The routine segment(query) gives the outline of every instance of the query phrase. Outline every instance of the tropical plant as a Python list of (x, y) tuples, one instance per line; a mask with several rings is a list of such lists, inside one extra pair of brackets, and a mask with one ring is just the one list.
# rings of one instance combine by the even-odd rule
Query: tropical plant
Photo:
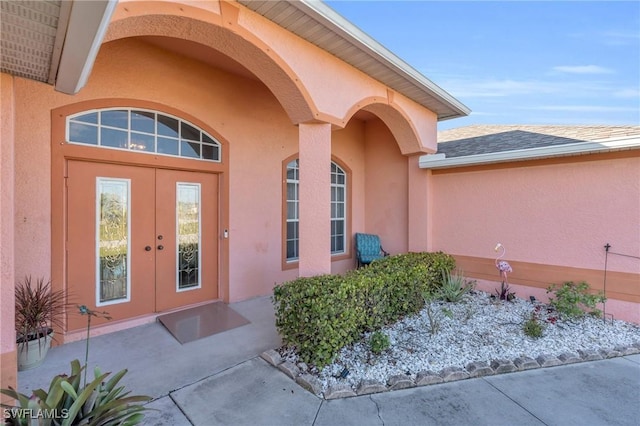
[(55, 376), (51, 382), (47, 393), (42, 389), (35, 390), (31, 398), (12, 389), (0, 389), (0, 393), (8, 396), (18, 401), (18, 407), (2, 404), (9, 416), (5, 421), (10, 425), (17, 425), (24, 426), (33, 424), (34, 417), (40, 417), (37, 424), (45, 426), (54, 425), (68, 426), (73, 425), (134, 425), (139, 423), (144, 417), (143, 411), (147, 408), (137, 403), (147, 402), (152, 399), (147, 396), (129, 396), (129, 392), (124, 392), (124, 386), (117, 386), (122, 377), (127, 373), (126, 369), (119, 372), (105, 382), (110, 373), (103, 373), (96, 367), (94, 380), (85, 386), (81, 386), (81, 373), (87, 366), (80, 366), (80, 361), (76, 359), (71, 362), (71, 372), (69, 376), (63, 374)]
[(599, 316), (603, 313), (595, 306), (599, 303), (603, 303), (607, 300), (602, 291), (594, 294), (591, 291), (590, 285), (584, 281), (577, 283), (572, 281), (565, 282), (560, 286), (553, 284), (547, 289), (547, 294), (554, 293), (549, 298), (549, 305), (559, 313), (563, 318), (578, 318), (587, 314)]
[(369, 339), (369, 343), (371, 350), (374, 354), (381, 354), (382, 352), (390, 347), (390, 340), (388, 336), (380, 331), (375, 331), (377, 332), (373, 332)]
[(442, 270), (442, 286), (436, 291), (436, 296), (448, 302), (458, 303), (464, 296), (475, 288), (475, 281), (470, 281), (466, 279), (461, 272), (457, 273), (453, 273), (447, 270)]
[[(17, 406), (0, 404), (5, 410), (5, 421), (7, 425), (18, 425), (23, 426), (35, 424), (42, 426), (58, 425), (67, 426), (80, 425), (97, 426), (136, 425), (145, 417), (143, 412), (150, 409), (141, 404), (150, 401), (151, 397), (140, 395), (129, 396), (130, 391), (124, 392), (125, 386), (117, 386), (128, 370), (122, 370), (106, 381), (111, 372), (103, 373), (97, 366), (94, 370), (94, 380), (87, 384), (87, 377), (86, 373), (88, 366), (91, 317), (101, 317), (110, 320), (108, 313), (90, 310), (84, 305), (79, 305), (79, 310), (82, 315), (87, 315), (87, 334), (84, 367), (77, 358), (71, 362), (71, 375), (62, 374), (54, 376), (47, 392), (42, 389), (34, 390), (31, 398), (10, 387), (6, 389), (0, 389), (0, 393), (17, 401)], [(81, 377), (84, 370), (84, 381)]]
[[(66, 306), (66, 293), (62, 290), (52, 290), (50, 281), (45, 282), (45, 278), (37, 278), (34, 283), (31, 276), (26, 276), (23, 281), (18, 282), (15, 289), (15, 320), (16, 340), (18, 344), (25, 343), (29, 341), (37, 340), (41, 352), (47, 335), (53, 332), (53, 327), (63, 328), (63, 321), (62, 314)], [(20, 345), (25, 348), (19, 350), (28, 350), (26, 345)]]

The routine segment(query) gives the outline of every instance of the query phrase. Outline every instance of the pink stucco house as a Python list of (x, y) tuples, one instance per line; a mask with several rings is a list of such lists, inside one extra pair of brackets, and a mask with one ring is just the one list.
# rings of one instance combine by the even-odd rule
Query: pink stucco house
[[(115, 320), (93, 328), (101, 334), (155, 320), (156, 314), (215, 300), (232, 302), (270, 293), (274, 285), (300, 276), (344, 272), (355, 267), (353, 237), (356, 232), (378, 233), (391, 253), (441, 249), (455, 255), (463, 270), (490, 288), (499, 278), (492, 265), (493, 245), (502, 241), (515, 270), (511, 279), (523, 296), (565, 279), (601, 280), (605, 242), (621, 253), (640, 253), (640, 129), (585, 130), (585, 134), (559, 136), (547, 129), (468, 129), (470, 135), (445, 133), (438, 148), (437, 121), (466, 116), (470, 109), (321, 3), (308, 1), (177, 1), (98, 0), (90, 2), (1, 2), (3, 44), (0, 81), (0, 211), (1, 301), (0, 352), (2, 387), (16, 382), (16, 357), (13, 302), (15, 282), (26, 275), (50, 277), (55, 288), (70, 290), (76, 302), (109, 312)], [(638, 320), (640, 266), (630, 257), (609, 262), (610, 312)], [(69, 314), (61, 342), (82, 338), (83, 321)], [(526, 137), (546, 134), (571, 140), (532, 148)], [(498, 150), (473, 151), (486, 138), (504, 135)]]

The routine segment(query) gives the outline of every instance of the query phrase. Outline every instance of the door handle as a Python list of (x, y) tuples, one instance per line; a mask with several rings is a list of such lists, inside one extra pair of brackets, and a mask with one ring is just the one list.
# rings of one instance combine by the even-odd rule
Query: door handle
[(164, 246), (162, 245), (158, 245), (157, 248), (159, 250), (163, 250), (164, 248)]
[(145, 251), (151, 251), (152, 247), (150, 246), (146, 246), (145, 249)]

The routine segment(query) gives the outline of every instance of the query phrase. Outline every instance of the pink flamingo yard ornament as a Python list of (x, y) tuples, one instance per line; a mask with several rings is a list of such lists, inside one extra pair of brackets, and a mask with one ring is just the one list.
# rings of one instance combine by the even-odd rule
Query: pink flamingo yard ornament
[(507, 273), (513, 272), (513, 270), (509, 263), (505, 261), (500, 259), (505, 255), (506, 251), (505, 247), (501, 243), (497, 243), (494, 249), (494, 251), (498, 252), (498, 250), (502, 249), (502, 253), (496, 258), (495, 263), (496, 268), (500, 271), (500, 274), (503, 280), (503, 282), (507, 282)]

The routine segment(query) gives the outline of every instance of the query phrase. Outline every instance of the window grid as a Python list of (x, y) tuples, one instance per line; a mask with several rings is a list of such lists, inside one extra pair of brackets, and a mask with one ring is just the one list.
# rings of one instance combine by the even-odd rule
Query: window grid
[[(346, 172), (332, 161), (331, 166), (331, 251), (331, 255), (346, 253)], [(286, 172), (286, 261), (291, 262), (299, 261), (299, 159), (287, 163)]]
[(67, 117), (66, 140), (70, 143), (99, 146), (107, 148), (154, 154), (191, 158), (207, 161), (220, 162), (221, 154), (221, 145), (217, 140), (202, 130), (190, 123), (179, 118), (153, 111), (141, 109), (129, 109), (118, 108), (87, 111)]
[(332, 162), (331, 167), (331, 254), (340, 254), (345, 252), (346, 213), (346, 172), (336, 164)]
[(297, 159), (287, 164), (286, 175), (287, 175), (286, 214), (286, 258), (287, 262), (293, 262), (298, 260), (299, 256), (299, 160)]

